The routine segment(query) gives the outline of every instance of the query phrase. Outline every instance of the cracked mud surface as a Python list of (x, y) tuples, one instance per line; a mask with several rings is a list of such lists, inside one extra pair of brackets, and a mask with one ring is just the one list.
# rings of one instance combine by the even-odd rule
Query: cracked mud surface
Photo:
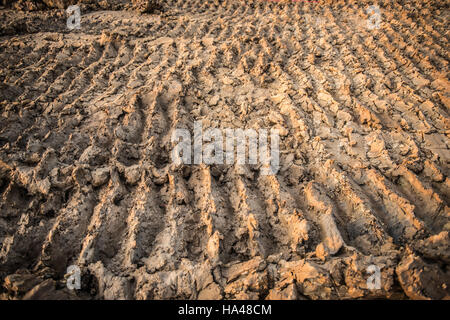
[[(0, 9), (0, 283), (0, 298), (57, 299), (343, 299), (355, 298), (440, 299), (450, 298), (449, 199), (450, 194), (449, 165), (449, 8), (445, 1), (379, 1), (383, 19), (379, 30), (367, 30), (366, 1), (322, 1), (318, 3), (280, 3), (227, 1), (167, 0), (161, 14), (150, 15), (108, 6), (82, 12), (81, 30), (68, 31), (64, 9), (29, 12)], [(195, 120), (202, 120), (203, 127), (232, 128), (279, 128), (281, 170), (274, 176), (260, 176), (258, 166), (216, 165), (174, 165), (170, 158), (172, 130), (192, 127)], [(74, 292), (64, 288), (66, 268), (77, 264), (82, 270), (82, 289)], [(366, 283), (370, 264), (381, 269), (381, 290), (369, 290)]]

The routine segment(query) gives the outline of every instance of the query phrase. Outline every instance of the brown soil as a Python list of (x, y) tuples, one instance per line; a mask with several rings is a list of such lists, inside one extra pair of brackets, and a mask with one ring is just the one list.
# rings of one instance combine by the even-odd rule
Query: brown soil
[[(450, 96), (449, 73), (449, 5), (447, 1), (380, 1), (382, 21), (380, 30), (367, 29), (366, 1), (332, 1), (285, 3), (227, 0), (173, 0), (165, 2), (158, 14), (138, 14), (142, 6), (121, 1), (98, 1), (99, 5), (82, 4), (81, 30), (67, 30), (64, 9), (26, 11), (0, 9), (0, 277), (2, 298), (165, 299), (305, 299), (392, 298), (439, 299), (450, 298), (449, 119)], [(260, 176), (258, 166), (216, 165), (174, 165), (170, 158), (172, 131), (177, 128), (192, 128), (194, 120), (202, 120), (204, 127), (235, 128), (280, 128), (281, 169), (276, 176)], [(78, 265), (82, 271), (82, 289), (74, 292), (66, 289), (64, 276), (69, 265)], [(381, 268), (381, 290), (367, 289), (367, 266), (374, 264)]]

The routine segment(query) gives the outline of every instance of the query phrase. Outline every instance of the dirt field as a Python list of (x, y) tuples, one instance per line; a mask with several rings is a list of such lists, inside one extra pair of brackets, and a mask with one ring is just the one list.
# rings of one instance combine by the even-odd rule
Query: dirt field
[[(304, 2), (168, 0), (155, 14), (140, 14), (124, 1), (100, 1), (98, 5), (82, 4), (81, 30), (69, 30), (66, 26), (67, 15), (63, 9), (26, 12), (4, 7), (0, 14), (0, 299), (29, 299), (347, 299), (351, 298), (450, 299), (449, 118), (450, 96), (449, 73), (449, 1), (377, 1), (381, 11), (380, 29), (368, 29), (367, 1), (332, 1)], [(201, 120), (204, 127), (253, 129), (278, 128), (280, 133), (280, 169), (274, 177), (261, 175), (259, 165), (175, 165), (171, 159), (171, 135), (177, 127), (192, 130), (194, 121)], [(66, 289), (67, 268), (73, 264), (81, 268), (81, 290)], [(369, 265), (380, 269), (380, 289), (368, 289)]]

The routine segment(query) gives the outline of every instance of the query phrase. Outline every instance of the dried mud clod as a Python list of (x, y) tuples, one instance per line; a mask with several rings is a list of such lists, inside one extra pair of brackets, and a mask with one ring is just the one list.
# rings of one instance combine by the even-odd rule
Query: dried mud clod
[(163, 6), (161, 0), (132, 0), (133, 8), (135, 10), (140, 13), (144, 13), (151, 14), (162, 10)]
[(433, 264), (429, 264), (419, 257), (409, 252), (409, 255), (405, 256), (397, 267), (396, 272), (400, 283), (404, 291), (409, 298), (414, 299), (425, 300), (450, 299), (450, 288), (448, 287), (450, 283), (450, 276), (441, 266)]

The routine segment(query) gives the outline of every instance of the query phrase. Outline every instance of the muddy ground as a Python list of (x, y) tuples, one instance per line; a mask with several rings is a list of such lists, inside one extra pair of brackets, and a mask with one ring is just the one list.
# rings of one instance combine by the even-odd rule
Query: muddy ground
[[(44, 1), (5, 1), (0, 11), (0, 298), (9, 299), (348, 299), (352, 298), (441, 299), (450, 298), (449, 239), (450, 224), (449, 135), (449, 1), (378, 1), (382, 19), (379, 29), (368, 29), (367, 1), (338, 1), (300, 2), (168, 0), (150, 14), (139, 4), (126, 1), (81, 1), (81, 30), (68, 30), (65, 11)], [(259, 165), (175, 165), (171, 160), (171, 133), (178, 128), (192, 129), (195, 120), (209, 128), (279, 128), (281, 168), (275, 176), (261, 176)], [(81, 268), (81, 290), (66, 289), (67, 268), (73, 264)], [(380, 289), (368, 289), (371, 264), (380, 268)]]

